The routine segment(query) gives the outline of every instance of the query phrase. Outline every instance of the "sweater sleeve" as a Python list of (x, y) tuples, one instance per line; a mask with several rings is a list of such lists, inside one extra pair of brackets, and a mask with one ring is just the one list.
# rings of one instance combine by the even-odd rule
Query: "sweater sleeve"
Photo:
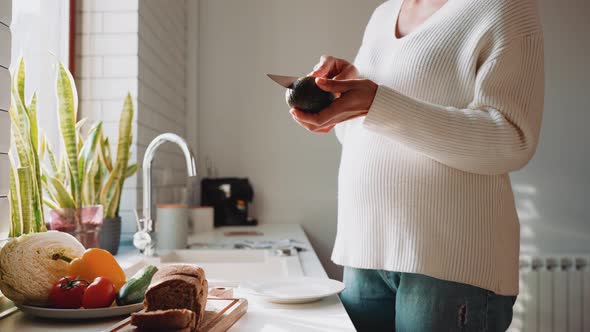
[(448, 166), (468, 172), (482, 174), (501, 174), (516, 170), (522, 167), (532, 158), (538, 142), (544, 102), (544, 78), (543, 37), (540, 31), (513, 40), (493, 54), (480, 66), (476, 76), (474, 98), (465, 108), (437, 105), (416, 99), (384, 86), (379, 86), (372, 105), (364, 121), (364, 127), (368, 130), (387, 137), (428, 156), (433, 159)]

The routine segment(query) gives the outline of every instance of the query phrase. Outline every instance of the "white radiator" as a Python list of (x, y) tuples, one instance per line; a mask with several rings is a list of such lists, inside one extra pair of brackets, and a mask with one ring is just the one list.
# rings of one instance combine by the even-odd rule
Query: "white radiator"
[(516, 332), (590, 332), (590, 256), (522, 256), (520, 260), (520, 293), (514, 307), (514, 317), (509, 331)]

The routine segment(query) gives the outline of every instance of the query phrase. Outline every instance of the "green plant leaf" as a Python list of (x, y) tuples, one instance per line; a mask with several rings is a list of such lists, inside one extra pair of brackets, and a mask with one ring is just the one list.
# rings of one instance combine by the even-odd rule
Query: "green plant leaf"
[(97, 160), (95, 164), (94, 165), (93, 172), (94, 176), (93, 193), (93, 205), (97, 205), (100, 204), (100, 194), (102, 191), (103, 180), (105, 176), (105, 172), (103, 171), (104, 167), (100, 164), (100, 160)]
[(68, 167), (70, 174), (70, 185), (72, 192), (72, 198), (74, 202), (74, 206), (80, 206), (81, 201), (80, 192), (80, 178), (78, 164), (78, 136), (76, 130), (76, 117), (78, 105), (78, 100), (76, 88), (71, 74), (61, 62), (59, 65), (56, 84), (56, 88), (58, 100), (58, 111), (59, 125), (67, 157)]
[(33, 95), (30, 105), (27, 107), (30, 129), (30, 140), (32, 148), (31, 154), (32, 164), (32, 177), (34, 189), (32, 195), (33, 213), (35, 217), (33, 230), (36, 232), (46, 231), (45, 226), (44, 213), (42, 199), (42, 186), (40, 176), (41, 169), (40, 164), (41, 162), (39, 157), (38, 148), (39, 143), (38, 132), (37, 105), (37, 94), (36, 91)]
[(16, 70), (13, 74), (13, 84), (12, 88), (14, 97), (19, 100), (22, 105), (26, 104), (25, 103), (25, 65), (24, 58), (20, 57), (17, 65)]
[(36, 152), (38, 149), (38, 145), (39, 141), (38, 134), (38, 128), (37, 109), (37, 105), (38, 99), (36, 91), (32, 97), (30, 105), (27, 108), (30, 127), (30, 137), (33, 148)]
[(18, 191), (18, 195), (20, 198), (20, 207), (22, 219), (22, 226), (23, 234), (27, 234), (34, 231), (32, 222), (34, 217), (33, 215), (32, 194), (33, 193), (31, 189), (32, 183), (32, 173), (30, 167), (17, 167)]
[[(32, 123), (26, 110), (18, 98), (13, 93), (11, 96), (12, 103), (9, 109), (9, 114), (12, 120), (11, 127), (12, 141), (16, 148), (20, 168), (29, 168), (31, 177), (28, 181), (30, 196), (31, 211), (33, 226), (32, 231), (37, 231), (38, 227), (44, 224), (44, 217), (41, 200), (42, 190), (40, 176), (40, 170), (39, 159), (37, 151), (37, 146), (32, 142), (38, 138), (32, 136), (36, 135), (36, 114)], [(28, 229), (23, 228), (23, 232), (28, 232)], [(35, 97), (33, 105), (36, 105)]]
[(50, 144), (44, 136), (45, 141), (47, 142), (46, 147), (48, 157), (50, 166), (52, 171), (55, 173), (58, 173), (59, 171), (55, 156)]
[(87, 118), (83, 118), (81, 119), (77, 122), (75, 127), (76, 131), (81, 131), (83, 126), (85, 125), (88, 120)]
[(118, 213), (122, 189), (125, 178), (125, 173), (128, 166), (129, 154), (132, 139), (133, 104), (131, 95), (128, 93), (124, 103), (119, 122), (119, 133), (117, 149), (117, 153), (114, 166), (108, 177), (106, 182), (101, 192), (100, 200), (105, 209), (105, 218), (114, 218)]
[(128, 166), (125, 172), (125, 179), (126, 179), (136, 174), (138, 170), (138, 164), (136, 163), (137, 164), (133, 164), (129, 166)]
[(58, 168), (58, 172), (56, 174), (56, 178), (57, 178), (61, 181), (65, 181), (68, 173), (68, 169), (66, 157), (65, 155), (62, 155), (60, 159), (60, 163)]
[(78, 159), (78, 164), (80, 177), (80, 181), (82, 185), (83, 200), (85, 200), (84, 204), (89, 206), (90, 202), (89, 191), (90, 182), (94, 182), (94, 180), (89, 173), (92, 161), (97, 157), (98, 151), (97, 147), (102, 139), (100, 133), (101, 135), (102, 122), (99, 122), (91, 128), (85, 143), (80, 151)]
[(42, 163), (45, 158), (47, 149), (47, 140), (45, 135), (41, 135), (41, 138), (38, 152), (39, 158)]
[(22, 216), (20, 206), (21, 206), (18, 193), (18, 185), (17, 180), (16, 167), (15, 162), (11, 154), (9, 154), (10, 169), (9, 180), (9, 198), (10, 216), (11, 224), (9, 237), (17, 237), (22, 235)]
[(118, 187), (115, 187), (115, 191), (114, 191), (113, 195), (108, 203), (109, 204), (107, 207), (107, 211), (105, 212), (106, 218), (114, 218), (116, 217), (119, 206), (121, 194), (122, 189)]
[(57, 203), (50, 199), (46, 198), (43, 201), (44, 204), (50, 209), (58, 211), (60, 210), (60, 208)]
[(12, 142), (16, 149), (16, 153), (20, 166), (25, 167), (29, 166), (31, 163), (30, 157), (32, 148), (27, 135), (29, 131), (28, 119), (23, 108), (19, 108), (13, 94), (11, 97), (11, 104), (9, 108), (9, 115), (11, 119), (11, 128)]
[(66, 188), (57, 178), (53, 177), (49, 177), (48, 179), (54, 191), (54, 195), (57, 202), (61, 208), (78, 208), (75, 201)]
[(100, 155), (101, 161), (109, 174), (111, 172), (113, 168), (111, 158), (110, 145), (108, 137), (103, 140), (103, 141), (101, 145)]

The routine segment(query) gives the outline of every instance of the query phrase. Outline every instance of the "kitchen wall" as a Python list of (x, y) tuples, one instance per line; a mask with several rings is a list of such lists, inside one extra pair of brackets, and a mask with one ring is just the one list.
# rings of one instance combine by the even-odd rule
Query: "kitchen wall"
[[(221, 176), (248, 176), (255, 187), (254, 215), (263, 223), (301, 223), (312, 241), (331, 277), (338, 277), (341, 271), (329, 261), (336, 229), (336, 182), (340, 148), (333, 135), (311, 135), (292, 122), (284, 103), (283, 90), (267, 79), (265, 73), (301, 75), (309, 72), (322, 53), (352, 59), (359, 46), (363, 30), (373, 9), (383, 1), (328, 0), (324, 1), (305, 0), (294, 2), (270, 0), (201, 0), (200, 17), (200, 94), (199, 137), (200, 165), (203, 170), (203, 158), (210, 158)], [(590, 31), (589, 6), (585, 0), (572, 0), (566, 5), (550, 0), (539, 0), (546, 36), (546, 109), (540, 146), (534, 160), (523, 170), (512, 175), (522, 225), (523, 251), (529, 253), (541, 252), (545, 253), (588, 252), (590, 236), (589, 212), (586, 207), (590, 191), (590, 151), (587, 147), (590, 132), (584, 128), (590, 121), (590, 94), (586, 91), (590, 83), (590, 40), (585, 32)]]
[[(196, 70), (193, 76), (187, 74), (189, 47), (194, 46), (195, 42), (187, 44), (187, 7), (194, 0), (167, 2), (155, 0), (98, 1), (90, 0), (77, 0), (76, 76), (80, 97), (80, 115), (94, 121), (103, 120), (106, 134), (111, 138), (112, 148), (114, 152), (118, 135), (118, 121), (123, 101), (127, 91), (131, 92), (136, 108), (134, 124), (134, 139), (131, 162), (142, 161), (144, 152), (151, 140), (160, 133), (173, 132), (186, 137), (187, 119), (195, 121), (196, 109), (191, 115), (187, 114), (186, 86), (190, 77), (194, 88)], [(179, 149), (174, 146), (166, 144), (159, 148), (153, 171), (153, 187), (154, 199), (158, 202), (169, 202), (180, 199), (180, 194), (187, 181), (184, 159)], [(121, 206), (124, 238), (128, 238), (136, 230), (132, 210), (142, 207), (141, 171), (125, 183)]]
[(8, 110), (10, 105), (10, 74), (8, 69), (10, 64), (11, 56), (10, 48), (11, 44), (11, 36), (9, 27), (11, 22), (11, 12), (12, 14), (11, 0), (0, 0), (0, 238), (6, 238), (10, 224), (9, 219), (9, 208), (7, 196), (9, 185), (9, 168), (8, 153), (10, 142), (10, 119), (8, 114)]
[[(160, 133), (172, 132), (186, 138), (187, 103), (186, 99), (187, 69), (187, 17), (185, 1), (140, 0), (139, 6), (139, 108), (138, 155), (142, 156), (149, 143)], [(162, 203), (171, 203), (180, 200), (180, 192), (187, 182), (185, 161), (180, 149), (174, 145), (164, 144), (158, 150), (153, 169), (153, 185), (154, 201)], [(142, 206), (139, 196), (137, 205)]]
[(199, 46), (200, 51), (199, 146), (201, 171), (205, 170), (203, 159), (210, 158), (219, 176), (248, 176), (255, 189), (254, 215), (262, 223), (301, 223), (305, 229), (329, 274), (334, 277), (340, 276), (340, 269), (330, 262), (329, 258), (336, 230), (336, 187), (340, 147), (333, 135), (311, 135), (293, 122), (284, 101), (284, 90), (266, 77), (266, 73), (303, 75), (309, 72), (323, 53), (352, 59), (358, 49), (365, 26), (374, 8), (383, 1), (331, 0), (318, 1), (308, 0), (288, 1), (266, 0), (201, 0)]
[[(138, 90), (139, 60), (138, 56), (139, 32), (139, 4), (137, 0), (117, 1), (104, 1), (78, 0), (76, 4), (76, 41), (75, 76), (79, 97), (79, 118), (88, 118), (91, 123), (103, 121), (104, 134), (109, 137), (112, 152), (115, 153), (118, 139), (118, 122), (126, 93), (131, 92), (136, 110), (133, 123), (134, 133), (130, 164), (138, 161), (138, 140), (139, 114), (141, 110), (138, 106)], [(136, 208), (137, 202), (139, 177), (133, 176), (125, 182), (120, 210), (123, 221), (123, 232), (130, 233), (136, 229), (132, 210)]]
[(529, 253), (541, 252), (550, 254), (590, 252), (590, 213), (588, 207), (590, 195), (590, 150), (588, 146), (590, 134), (586, 127), (590, 122), (590, 95), (587, 90), (590, 85), (590, 39), (588, 35), (590, 28), (590, 4), (584, 0), (567, 0), (567, 5), (550, 0), (539, 0), (545, 35), (545, 59), (546, 85), (545, 110), (540, 144), (534, 159), (526, 168), (512, 176), (521, 219), (522, 250)]

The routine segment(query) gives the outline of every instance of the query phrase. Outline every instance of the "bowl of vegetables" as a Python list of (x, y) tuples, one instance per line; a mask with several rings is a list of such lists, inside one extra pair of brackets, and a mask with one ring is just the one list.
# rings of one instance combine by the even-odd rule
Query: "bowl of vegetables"
[(62, 319), (78, 319), (112, 317), (125, 315), (142, 309), (145, 292), (157, 270), (155, 266), (151, 265), (144, 267), (128, 279), (123, 270), (113, 256), (108, 251), (96, 248), (86, 250), (80, 257), (72, 258), (60, 253), (53, 254), (51, 259), (57, 262), (59, 261), (68, 263), (67, 274), (55, 281), (48, 294), (47, 305), (42, 306), (20, 303), (16, 304), (24, 313), (38, 317)]

